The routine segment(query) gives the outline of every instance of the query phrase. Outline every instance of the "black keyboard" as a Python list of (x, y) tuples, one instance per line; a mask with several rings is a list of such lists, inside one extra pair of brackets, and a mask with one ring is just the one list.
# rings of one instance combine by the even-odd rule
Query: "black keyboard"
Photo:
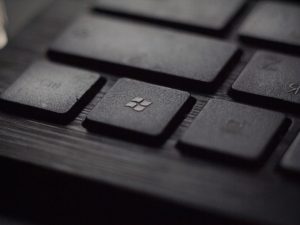
[[(105, 196), (106, 201), (116, 204), (129, 215), (131, 210), (145, 209), (148, 218), (152, 209), (153, 216), (164, 223), (177, 224), (193, 223), (216, 224), (246, 224), (295, 225), (300, 224), (300, 108), (300, 4), (296, 1), (196, 0), (114, 0), (82, 1), (62, 0), (54, 2), (18, 35), (0, 53), (0, 152), (3, 168), (11, 168), (13, 174), (25, 173), (21, 180), (30, 181), (22, 193), (17, 196), (33, 202), (31, 206), (40, 213), (45, 214), (38, 206), (46, 202), (37, 198), (35, 193), (52, 193), (46, 199), (55, 199), (55, 205), (68, 200), (75, 205), (77, 196), (85, 207), (72, 211), (79, 215), (83, 210), (92, 211), (102, 203), (94, 201), (94, 196)], [(59, 191), (61, 198), (47, 185), (40, 185), (39, 179), (53, 185), (58, 181), (66, 188), (72, 186), (76, 190), (73, 194)], [(74, 217), (71, 224), (95, 223), (97, 216), (81, 221)], [(57, 214), (66, 209), (62, 206), (58, 206)], [(29, 217), (37, 218), (35, 214), (26, 211)], [(153, 218), (147, 222), (158, 224)], [(174, 216), (162, 215), (164, 211)], [(18, 190), (11, 189), (12, 196)], [(182, 215), (184, 221), (176, 220)], [(21, 209), (27, 206), (21, 202)]]

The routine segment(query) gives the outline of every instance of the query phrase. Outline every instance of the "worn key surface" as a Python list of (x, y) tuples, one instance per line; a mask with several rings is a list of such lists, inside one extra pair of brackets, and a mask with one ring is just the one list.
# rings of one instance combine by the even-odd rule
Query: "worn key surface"
[[(300, 58), (274, 53), (261, 51), (256, 53), (238, 78), (233, 84), (232, 89), (242, 94), (250, 94), (255, 95), (261, 97), (266, 97), (275, 99), (286, 102), (300, 104)], [(237, 95), (239, 93), (234, 93)]]
[(275, 2), (267, 1), (265, 2), (261, 1), (246, 20), (242, 27), (240, 31), (240, 35), (245, 38), (260, 40), (272, 43), (284, 45), (286, 47), (288, 46), (296, 48), (298, 51), (300, 48), (300, 9), (299, 5), (283, 2)]
[(150, 0), (98, 0), (95, 7), (103, 11), (122, 13), (155, 20), (171, 22), (177, 25), (195, 26), (196, 27), (203, 28), (220, 32), (224, 30), (244, 4), (244, 0), (187, 0), (184, 1), (180, 0), (166, 0), (162, 1)]
[(87, 100), (93, 96), (94, 92), (98, 91), (102, 81), (97, 73), (69, 67), (44, 61), (38, 61), (28, 68), (23, 75), (19, 78), (7, 89), (1, 94), (1, 98), (3, 106), (2, 109), (6, 109), (6, 107), (16, 113), (24, 113), (39, 117), (40, 116), (45, 118), (43, 119), (54, 119), (59, 122), (65, 122), (72, 118), (82, 104), (86, 103)]
[(179, 147), (185, 150), (189, 150), (195, 153), (213, 153), (220, 154), (223, 156), (238, 158), (247, 161), (256, 161), (262, 158), (267, 149), (268, 145), (283, 123), (285, 118), (282, 114), (266, 110), (237, 103), (221, 100), (210, 100), (180, 140)]
[(281, 162), (281, 166), (285, 169), (291, 171), (291, 172), (300, 173), (300, 133), (299, 133), (296, 138), (293, 142), (292, 144), (289, 148), (287, 152), (284, 156)]
[[(130, 76), (138, 76), (144, 79), (168, 80), (168, 84), (171, 79), (189, 80), (193, 83), (198, 82), (213, 82), (222, 71), (236, 52), (237, 48), (235, 45), (217, 40), (186, 34), (142, 24), (105, 17), (89, 16), (84, 16), (79, 19), (61, 35), (51, 48), (51, 52), (61, 53), (66, 58), (72, 56), (76, 56), (87, 60), (99, 62), (113, 63), (115, 65), (107, 64), (107, 67), (114, 68), (116, 64), (134, 68), (142, 69), (143, 71), (129, 73)], [(159, 73), (144, 74), (146, 70)], [(126, 73), (126, 70), (122, 67), (118, 72)]]
[(172, 122), (176, 118), (189, 102), (190, 94), (186, 92), (146, 83), (130, 79), (122, 78), (116, 83), (92, 111), (88, 115), (85, 123), (87, 127), (99, 132), (108, 133), (111, 131), (114, 136), (116, 135), (131, 138), (140, 141), (144, 141), (137, 139), (139, 135), (152, 141), (155, 141), (163, 137), (170, 127), (171, 130)]

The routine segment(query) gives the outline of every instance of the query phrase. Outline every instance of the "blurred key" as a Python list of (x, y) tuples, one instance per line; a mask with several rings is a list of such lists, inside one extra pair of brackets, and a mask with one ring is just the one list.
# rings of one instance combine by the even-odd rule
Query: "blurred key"
[(92, 63), (102, 62), (102, 70), (105, 65), (111, 69), (120, 66), (119, 71), (127, 71), (123, 68), (134, 68), (157, 73), (144, 75), (143, 71), (129, 73), (130, 75), (142, 77), (144, 79), (151, 79), (173, 81), (178, 79), (196, 82), (211, 83), (220, 75), (237, 51), (237, 47), (233, 44), (221, 41), (159, 28), (138, 23), (103, 17), (91, 16), (84, 16), (78, 20), (61, 35), (51, 48), (52, 53), (60, 54), (60, 58), (69, 59), (84, 59)]
[(126, 14), (159, 21), (164, 21), (176, 24), (203, 28), (220, 32), (226, 28), (233, 18), (246, 2), (243, 0), (185, 0), (165, 0), (161, 1), (153, 0), (97, 0), (96, 6), (99, 10)]
[(7, 20), (7, 16), (6, 9), (4, 1), (0, 0), (0, 49), (4, 48), (6, 45), (8, 41), (8, 39), (6, 30)]
[(285, 118), (282, 114), (259, 108), (222, 100), (210, 100), (180, 140), (179, 146), (189, 151), (196, 153), (211, 153), (220, 154), (224, 156), (236, 158), (247, 161), (258, 161), (263, 157), (268, 145), (283, 123)]
[(240, 35), (243, 37), (260, 41), (265, 41), (286, 46), (290, 46), (295, 48), (300, 49), (300, 6), (292, 3), (280, 2), (272, 2), (267, 1), (265, 2), (259, 2), (257, 6), (253, 10), (249, 17), (247, 18), (240, 31)]
[(249, 63), (238, 78), (234, 83), (232, 87), (234, 91), (241, 93), (254, 95), (262, 97), (266, 97), (275, 99), (291, 103), (300, 104), (300, 58), (274, 53), (261, 51), (256, 53)]
[(6, 27), (9, 38), (11, 38), (18, 34), (26, 25), (27, 24), (33, 19), (44, 9), (48, 5), (54, 0), (4, 0), (8, 22)]
[(283, 168), (292, 172), (300, 173), (300, 134), (298, 134), (298, 135), (292, 144), (289, 148), (287, 152), (284, 156), (281, 162), (281, 165)]
[(20, 77), (9, 87), (2, 93), (0, 97), (2, 101), (2, 109), (8, 109), (15, 113), (25, 113), (32, 117), (43, 117), (43, 119), (52, 119), (57, 122), (66, 122), (74, 117), (79, 110), (81, 105), (87, 103), (87, 99), (91, 98), (98, 89), (101, 81), (100, 76), (96, 73), (52, 63), (45, 61), (40, 61), (35, 63)]

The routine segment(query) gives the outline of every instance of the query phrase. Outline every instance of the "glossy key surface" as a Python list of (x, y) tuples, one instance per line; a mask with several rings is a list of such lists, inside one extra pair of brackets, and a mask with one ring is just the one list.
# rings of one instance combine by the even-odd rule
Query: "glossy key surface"
[(235, 82), (232, 86), (233, 90), (243, 93), (250, 94), (262, 97), (266, 97), (275, 99), (291, 103), (300, 104), (300, 58), (280, 54), (276, 53), (266, 52), (257, 52), (253, 57)]
[(162, 1), (152, 0), (98, 0), (96, 6), (99, 10), (107, 10), (112, 12), (123, 13), (130, 15), (138, 16), (156, 20), (171, 22), (175, 24), (180, 24), (208, 29), (216, 31), (221, 31), (226, 27), (241, 8), (245, 2), (244, 0), (183, 0), (166, 0)]
[(180, 140), (179, 146), (196, 153), (209, 153), (220, 154), (224, 156), (236, 158), (249, 161), (256, 161), (262, 158), (270, 142), (284, 121), (284, 117), (282, 114), (266, 110), (237, 103), (221, 100), (210, 100)]
[(293, 3), (290, 3), (283, 1), (282, 2), (260, 1), (250, 14), (243, 25), (240, 31), (240, 35), (243, 37), (258, 40), (270, 42), (276, 44), (281, 44), (287, 46), (291, 46), (300, 49), (300, 6)]
[[(101, 62), (112, 63), (115, 65), (107, 64), (107, 67), (113, 68), (118, 65), (141, 69), (145, 71), (158, 72), (154, 74), (145, 74), (141, 71), (135, 73), (135, 76), (139, 76), (145, 79), (152, 79), (161, 80), (168, 77), (170, 82), (174, 78), (206, 83), (213, 82), (222, 71), (236, 52), (237, 48), (235, 45), (221, 41), (194, 35), (168, 30), (145, 24), (132, 22), (110, 18), (90, 15), (82, 17), (64, 32), (52, 46), (51, 51), (62, 54), (66, 58), (76, 56), (91, 62)], [(126, 73), (123, 67), (118, 72)]]
[(134, 137), (136, 134), (154, 138), (160, 138), (167, 130), (176, 116), (183, 108), (186, 104), (190, 96), (190, 94), (186, 92), (168, 88), (151, 84), (130, 79), (122, 78), (116, 83), (104, 97), (88, 115), (86, 123), (88, 127), (92, 127), (93, 129), (104, 133), (109, 131), (109, 129), (113, 129), (113, 134), (116, 135), (120, 132), (127, 136)]
[(33, 113), (57, 116), (62, 119), (63, 118), (68, 117), (74, 107), (76, 107), (81, 100), (86, 98), (90, 95), (93, 88), (95, 89), (100, 81), (100, 76), (96, 73), (52, 63), (45, 61), (38, 61), (28, 68), (23, 75), (16, 80), (12, 85), (1, 94), (1, 98), (4, 104), (7, 103), (10, 108), (15, 108), (15, 111), (29, 111)]

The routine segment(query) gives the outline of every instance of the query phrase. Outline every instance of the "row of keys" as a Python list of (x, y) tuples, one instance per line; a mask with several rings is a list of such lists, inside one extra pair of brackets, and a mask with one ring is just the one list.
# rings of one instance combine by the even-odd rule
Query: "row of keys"
[[(121, 21), (116, 19), (89, 15), (81, 18), (65, 31), (55, 42), (51, 48), (51, 52), (57, 54), (66, 58), (71, 57), (76, 57), (92, 63), (99, 62), (102, 67), (116, 68), (117, 65), (123, 75), (137, 76), (145, 80), (156, 80), (163, 84), (165, 81), (175, 83), (179, 80), (179, 85), (183, 85), (185, 89), (192, 85), (201, 84), (211, 84), (219, 77), (237, 53), (239, 49), (235, 45), (218, 40), (191, 35), (163, 29), (155, 27), (142, 25), (137, 23)], [(300, 83), (298, 77), (300, 70), (299, 58), (270, 52), (257, 52), (252, 59), (233, 86), (233, 93), (237, 92), (246, 94), (271, 98), (286, 102), (295, 103), (299, 103)], [(124, 68), (135, 68), (140, 70), (128, 71)], [(183, 81), (190, 81), (189, 83)]]
[[(183, 24), (187, 26), (192, 26), (210, 30), (216, 32), (220, 32), (226, 29), (230, 24), (234, 17), (245, 4), (244, 0), (187, 0), (183, 1), (177, 0), (166, 0), (162, 1), (146, 0), (99, 0), (95, 7), (100, 11), (129, 15), (152, 20), (152, 22), (165, 21), (179, 25)], [(259, 41), (282, 45), (300, 49), (300, 7), (296, 4), (271, 1), (262, 1), (257, 3), (254, 8), (246, 19), (240, 30), (239, 34), (243, 39)]]
[[(88, 129), (106, 134), (109, 133), (123, 135), (136, 141), (148, 141), (153, 144), (161, 144), (174, 130), (184, 117), (184, 112), (191, 110), (192, 103), (190, 93), (126, 78), (120, 78), (88, 115), (84, 123)], [(283, 114), (259, 108), (222, 100), (210, 100), (179, 141), (178, 147), (193, 152), (212, 152), (246, 161), (255, 162), (261, 161), (266, 154), (271, 141), (281, 130), (286, 119)], [(85, 95), (93, 89), (98, 89), (95, 85), (101, 80), (99, 75), (94, 73), (44, 61), (40, 61), (35, 63), (0, 96), (4, 106), (13, 110), (17, 108), (30, 113), (38, 112), (45, 115), (54, 115), (62, 121), (70, 116), (70, 112), (76, 107)], [(294, 163), (289, 154), (285, 159), (283, 165)]]
[[(131, 21), (123, 21), (103, 16), (88, 15), (79, 19), (60, 36), (51, 48), (51, 52), (67, 58), (75, 57), (90, 62), (97, 62), (108, 67), (117, 65), (124, 69), (129, 68), (137, 68), (144, 80), (146, 74), (157, 80), (182, 81), (188, 80), (192, 83), (203, 84), (213, 83), (222, 73), (239, 51), (236, 45), (218, 40), (156, 27)], [(136, 140), (148, 140), (152, 143), (163, 143), (184, 117), (184, 111), (190, 111), (192, 99), (190, 93), (129, 79), (120, 79), (89, 114), (84, 124), (87, 128), (98, 132), (120, 134)], [(280, 132), (285, 120), (282, 114), (240, 104), (218, 100), (210, 100), (191, 126), (179, 141), (178, 148), (192, 152), (210, 152), (254, 162), (260, 161), (266, 154), (271, 140)], [(1, 95), (2, 102), (7, 108), (37, 117), (50, 118), (60, 122), (67, 122), (73, 119), (90, 99), (100, 90), (103, 80), (99, 74), (42, 61), (36, 63), (19, 79)], [(241, 93), (282, 100), (286, 102), (299, 103), (300, 86), (297, 77), (300, 71), (299, 58), (267, 52), (257, 52), (231, 88), (236, 96)], [(283, 43), (297, 47), (297, 31), (295, 27), (298, 23), (299, 7), (287, 4), (266, 2), (258, 4), (240, 31), (241, 36)], [(232, 20), (233, 16), (243, 5), (243, 1), (233, 0), (228, 2), (228, 6), (223, 12), (223, 22), (209, 19), (209, 11), (201, 13), (201, 16), (187, 13), (181, 17), (173, 17), (183, 24), (200, 17), (195, 26), (207, 26), (204, 20), (214, 22), (215, 30), (222, 30)], [(289, 21), (289, 31), (282, 34), (270, 15), (276, 12), (280, 15), (276, 20), (282, 24)], [(165, 6), (153, 16), (161, 15), (163, 20), (169, 19), (165, 12), (166, 8), (174, 8), (179, 2), (164, 1)], [(190, 1), (186, 9), (188, 13), (199, 4), (204, 7), (209, 2), (202, 1)], [(100, 5), (120, 7), (126, 10), (122, 4), (115, 4), (112, 2), (102, 1)], [(269, 24), (267, 31), (261, 31), (257, 22), (257, 17), (262, 24)], [(214, 0), (216, 10), (220, 9), (224, 1)], [(295, 161), (286, 156), (283, 165), (289, 165)], [(154, 1), (149, 2), (152, 6), (156, 8)], [(144, 9), (132, 7), (137, 11)], [(191, 18), (188, 14), (196, 17)]]

